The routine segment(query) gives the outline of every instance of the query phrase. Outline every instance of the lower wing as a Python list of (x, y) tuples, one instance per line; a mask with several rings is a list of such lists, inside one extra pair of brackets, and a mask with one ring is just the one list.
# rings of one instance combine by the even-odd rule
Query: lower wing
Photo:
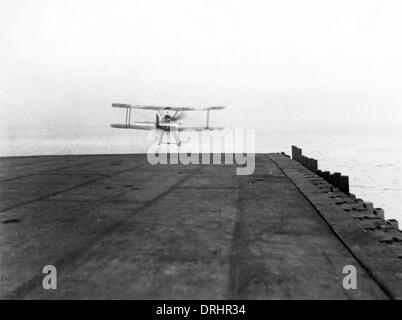
[(134, 122), (136, 123), (126, 124), (111, 124), (111, 127), (115, 128), (126, 129), (148, 130), (152, 130), (156, 129), (156, 127), (155, 123), (151, 122)]
[(212, 131), (223, 130), (226, 128), (224, 127), (180, 127), (180, 126), (176, 129), (179, 131)]

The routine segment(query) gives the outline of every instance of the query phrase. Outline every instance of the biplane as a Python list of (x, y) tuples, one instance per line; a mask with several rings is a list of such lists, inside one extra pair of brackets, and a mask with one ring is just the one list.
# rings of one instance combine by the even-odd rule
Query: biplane
[[(223, 130), (223, 127), (210, 127), (210, 111), (215, 110), (221, 110), (225, 108), (224, 106), (214, 106), (197, 108), (189, 107), (152, 106), (140, 105), (133, 105), (118, 103), (113, 103), (111, 107), (126, 109), (125, 120), (125, 124), (111, 124), (112, 128), (126, 129), (149, 130), (156, 130), (161, 132), (158, 143), (159, 146), (163, 143), (167, 144), (171, 144), (170, 136), (173, 136), (178, 147), (181, 143), (179, 136), (179, 132), (184, 131), (198, 131)], [(181, 120), (185, 118), (185, 111), (202, 111), (206, 112), (206, 122), (205, 126), (182, 126)], [(147, 110), (156, 111), (156, 115), (155, 122), (143, 121), (136, 121), (132, 122), (132, 109)], [(162, 141), (165, 135), (168, 137), (167, 142)]]

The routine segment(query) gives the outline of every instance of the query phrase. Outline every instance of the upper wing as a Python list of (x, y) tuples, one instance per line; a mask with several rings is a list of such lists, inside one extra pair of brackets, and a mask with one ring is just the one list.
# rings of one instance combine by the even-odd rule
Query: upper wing
[(111, 124), (111, 127), (115, 128), (130, 129), (149, 130), (157, 129), (155, 123), (151, 122), (135, 122), (131, 124)]
[(199, 108), (191, 107), (181, 107), (161, 106), (156, 106), (138, 105), (134, 105), (118, 103), (113, 103), (112, 106), (118, 108), (128, 108), (150, 110), (156, 110), (154, 111), (162, 110), (183, 111), (199, 111), (216, 110), (220, 110), (225, 108), (227, 107), (221, 106), (200, 107)]
[(143, 106), (126, 104), (118, 103), (114, 103), (113, 102), (112, 107), (119, 108), (140, 109), (151, 110), (166, 110), (164, 109), (168, 107), (154, 106)]

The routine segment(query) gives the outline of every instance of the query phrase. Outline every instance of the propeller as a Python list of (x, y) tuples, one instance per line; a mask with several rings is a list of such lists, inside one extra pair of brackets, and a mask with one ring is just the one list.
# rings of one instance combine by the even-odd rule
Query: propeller
[(172, 120), (177, 121), (181, 120), (187, 117), (186, 113), (182, 112), (180, 113), (174, 117), (172, 117)]

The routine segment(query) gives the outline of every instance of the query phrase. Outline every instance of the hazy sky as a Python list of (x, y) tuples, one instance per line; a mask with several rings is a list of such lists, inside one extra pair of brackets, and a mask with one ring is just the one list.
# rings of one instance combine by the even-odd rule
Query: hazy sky
[(13, 126), (22, 124), (27, 130), (31, 127), (59, 125), (104, 125), (110, 122), (114, 110), (109, 105), (113, 102), (166, 104), (223, 104), (232, 108), (223, 115), (228, 125), (239, 127), (252, 127), (258, 130), (295, 126), (299, 128), (377, 125), (383, 127), (402, 125), (402, 2), (398, 0), (326, 1), (321, 0), (285, 1), (196, 1), (182, 0), (157, 1), (21, 0), (6, 0), (1, 3), (0, 18), (0, 125), (10, 132)]

